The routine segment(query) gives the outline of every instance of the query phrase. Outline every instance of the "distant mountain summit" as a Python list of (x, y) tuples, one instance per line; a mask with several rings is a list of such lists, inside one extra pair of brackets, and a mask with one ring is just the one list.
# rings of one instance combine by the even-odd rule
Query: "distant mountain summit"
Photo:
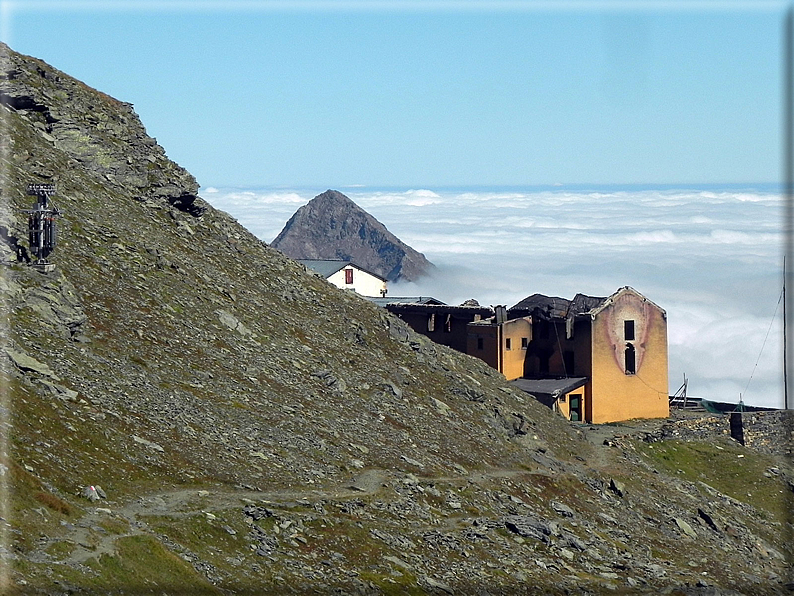
[(434, 267), (424, 256), (398, 239), (381, 223), (340, 192), (328, 189), (297, 210), (271, 245), (293, 259), (341, 259), (348, 260), (391, 281), (403, 280), (412, 282), (428, 272)]

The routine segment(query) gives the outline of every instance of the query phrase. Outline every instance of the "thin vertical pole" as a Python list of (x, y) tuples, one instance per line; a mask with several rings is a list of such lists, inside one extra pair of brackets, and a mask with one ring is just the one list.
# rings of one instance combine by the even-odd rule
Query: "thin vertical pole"
[(789, 409), (788, 404), (788, 338), (786, 335), (786, 273), (786, 256), (783, 254), (783, 408), (787, 410)]
[[(784, 33), (784, 48), (785, 54), (783, 58), (784, 70), (783, 85), (784, 136), (783, 169), (785, 189), (784, 226), (786, 260), (790, 266), (794, 250), (792, 223), (794, 218), (794, 67), (792, 63), (794, 59), (794, 7), (789, 6), (785, 14)], [(788, 447), (792, 446), (792, 433), (794, 429), (794, 414), (788, 411), (791, 407), (788, 397), (790, 377), (788, 368), (790, 364), (784, 347), (784, 402), (785, 411), (781, 432), (782, 436)], [(794, 494), (788, 490), (783, 503), (784, 510), (789, 511), (788, 522), (783, 540), (790, 544), (794, 538), (794, 514)], [(789, 282), (788, 267), (784, 266), (784, 346), (786, 342), (786, 331), (792, 310), (788, 304), (788, 298), (785, 294), (785, 289)], [(790, 565), (785, 581), (791, 582), (794, 578)]]
[[(794, 253), (794, 245), (792, 223), (794, 219), (794, 96), (794, 66), (792, 62), (794, 54), (794, 8), (790, 7), (786, 12), (784, 28), (784, 88), (783, 92), (784, 130), (784, 162), (783, 166), (784, 184), (784, 220), (785, 254), (789, 263)], [(789, 393), (790, 365), (785, 347), (788, 318), (792, 312), (785, 291), (789, 281), (789, 274), (784, 260), (784, 403), (785, 410), (791, 408), (788, 397)]]

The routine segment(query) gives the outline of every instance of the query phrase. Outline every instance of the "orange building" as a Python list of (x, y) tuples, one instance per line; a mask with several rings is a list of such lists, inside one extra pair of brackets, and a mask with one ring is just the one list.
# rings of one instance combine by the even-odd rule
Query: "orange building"
[(522, 389), (534, 395), (570, 419), (599, 423), (641, 418), (669, 417), (667, 341), (667, 324), (665, 311), (632, 288), (625, 286), (606, 299), (578, 294), (572, 300), (535, 294), (521, 301), (500, 317), (497, 308), (497, 317), (468, 324), (467, 353), (480, 358), (501, 372)]
[(488, 364), (504, 374), (506, 378), (511, 379), (522, 377), (524, 373), (527, 352), (532, 340), (532, 317), (525, 317), (508, 320), (496, 323), (496, 316), (488, 319), (472, 322), (467, 325), (467, 334), (466, 353), (484, 360)]

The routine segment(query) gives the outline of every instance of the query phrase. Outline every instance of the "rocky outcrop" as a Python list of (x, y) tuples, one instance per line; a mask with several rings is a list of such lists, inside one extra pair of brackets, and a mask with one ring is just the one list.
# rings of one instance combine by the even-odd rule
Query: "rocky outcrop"
[[(138, 200), (166, 201), (184, 211), (197, 215), (206, 207), (202, 200), (197, 201), (198, 185), (194, 177), (166, 157), (165, 152), (146, 132), (131, 104), (119, 101), (95, 90), (38, 60), (12, 52), (6, 45), (0, 43), (0, 103), (26, 118), (36, 134), (82, 167), (96, 175), (102, 183), (132, 192)], [(32, 163), (32, 174), (49, 181), (57, 178), (57, 172)], [(24, 147), (14, 147), (15, 159), (26, 158)]]
[(271, 245), (293, 259), (336, 259), (349, 260), (363, 268), (391, 281), (401, 280), (413, 281), (429, 273), (433, 266), (423, 255), (405, 244), (387, 230), (385, 226), (340, 192), (328, 189), (297, 210)]

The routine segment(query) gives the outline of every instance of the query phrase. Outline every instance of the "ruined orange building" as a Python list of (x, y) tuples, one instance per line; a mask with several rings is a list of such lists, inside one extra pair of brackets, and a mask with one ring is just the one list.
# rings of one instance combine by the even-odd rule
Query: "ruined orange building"
[(666, 312), (632, 288), (627, 286), (605, 298), (577, 294), (573, 300), (534, 294), (509, 309), (505, 317), (468, 323), (467, 353), (480, 358), (501, 372), (518, 386), (557, 410), (569, 419), (600, 423), (640, 418), (669, 417), (667, 337)]

